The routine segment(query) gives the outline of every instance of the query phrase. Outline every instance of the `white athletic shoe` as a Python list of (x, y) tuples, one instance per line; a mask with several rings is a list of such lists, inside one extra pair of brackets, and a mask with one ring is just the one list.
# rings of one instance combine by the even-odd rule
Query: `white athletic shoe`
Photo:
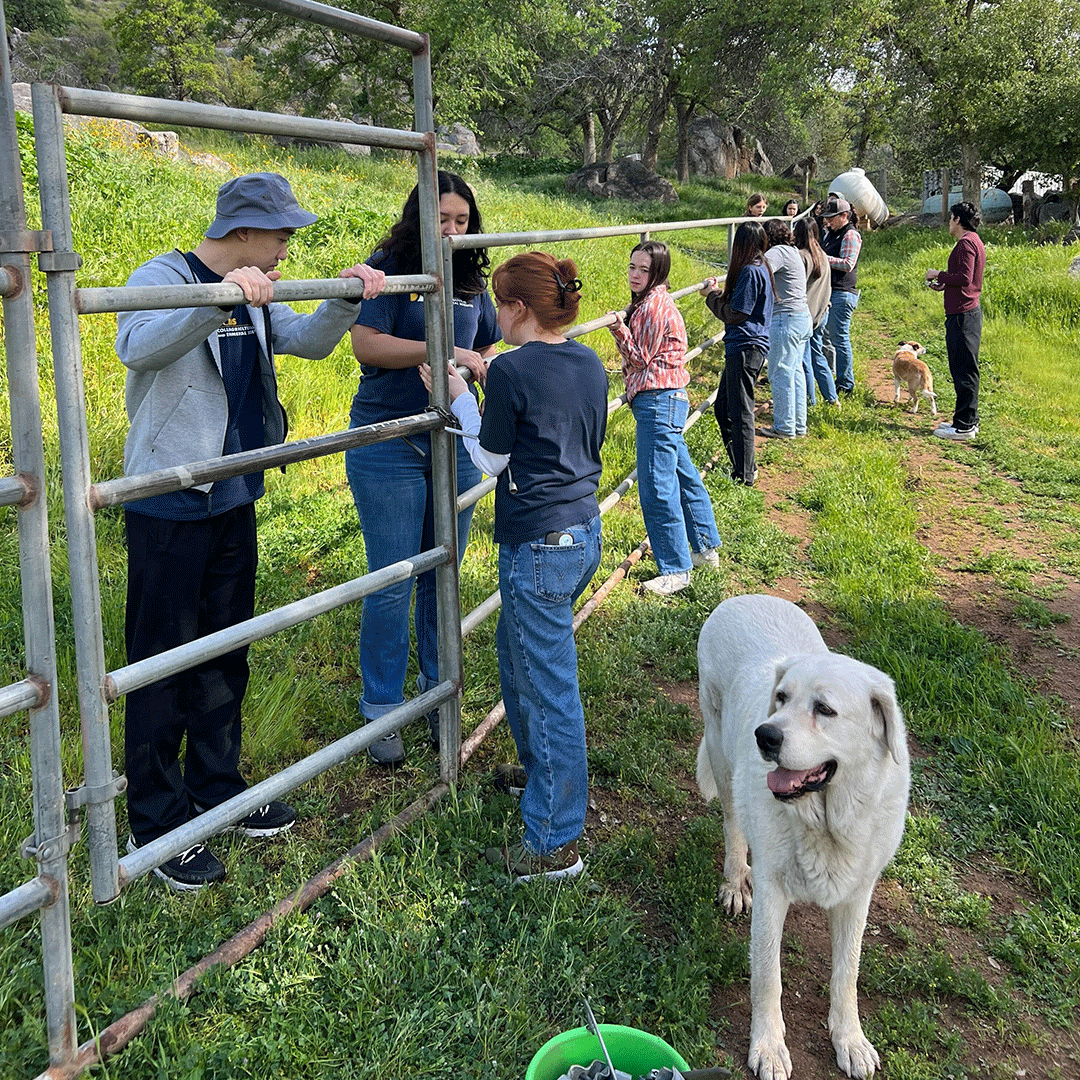
[(692, 552), (691, 557), (692, 567), (707, 567), (713, 570), (719, 570), (720, 563), (717, 549), (713, 548), (700, 552)]
[(682, 590), (690, 585), (690, 571), (685, 572), (661, 575), (643, 583), (642, 587), (659, 596), (669, 596)]

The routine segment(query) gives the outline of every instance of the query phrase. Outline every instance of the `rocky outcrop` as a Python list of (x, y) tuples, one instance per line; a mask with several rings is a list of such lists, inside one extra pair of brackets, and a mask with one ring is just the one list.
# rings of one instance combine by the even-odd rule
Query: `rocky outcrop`
[(440, 151), (449, 152), (464, 156), (477, 157), (481, 155), (481, 151), (476, 134), (460, 123), (454, 123), (450, 129), (440, 127), (436, 131), (436, 149)]
[(731, 179), (743, 173), (752, 173), (763, 176), (774, 176), (773, 167), (758, 139), (737, 126), (728, 124), (714, 116), (704, 116), (691, 121), (688, 134), (689, 167), (693, 174)]
[(619, 198), (631, 201), (658, 201), (668, 204), (678, 202), (680, 197), (670, 182), (645, 168), (640, 161), (628, 158), (622, 158), (610, 163), (596, 163), (585, 166), (569, 176), (566, 181), (566, 192), (585, 194), (600, 198)]

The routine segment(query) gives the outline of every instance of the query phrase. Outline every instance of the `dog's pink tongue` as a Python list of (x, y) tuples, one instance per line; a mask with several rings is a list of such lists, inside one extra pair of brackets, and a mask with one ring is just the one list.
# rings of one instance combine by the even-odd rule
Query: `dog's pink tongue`
[(808, 772), (797, 772), (778, 767), (767, 774), (767, 781), (770, 791), (776, 794), (785, 794), (797, 789), (805, 783)]

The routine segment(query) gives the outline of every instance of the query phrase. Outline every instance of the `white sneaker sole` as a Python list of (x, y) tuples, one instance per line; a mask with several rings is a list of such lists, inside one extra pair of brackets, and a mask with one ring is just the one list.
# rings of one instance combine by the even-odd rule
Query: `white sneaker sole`
[(515, 876), (514, 883), (522, 883), (539, 879), (548, 879), (553, 880), (576, 877), (582, 872), (584, 864), (580, 854), (577, 861), (569, 867), (557, 870), (552, 870), (534, 874)]

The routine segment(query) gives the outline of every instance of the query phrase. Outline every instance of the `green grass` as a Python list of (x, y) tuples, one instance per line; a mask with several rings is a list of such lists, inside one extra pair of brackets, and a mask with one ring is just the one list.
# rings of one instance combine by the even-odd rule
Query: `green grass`
[[(789, 473), (791, 495), (773, 509), (763, 492), (732, 488), (717, 468), (706, 476), (724, 543), (722, 569), (668, 602), (620, 586), (578, 635), (593, 791), (602, 820), (587, 838), (588, 878), (573, 887), (506, 888), (482, 858), (483, 847), (517, 835), (517, 805), (484, 785), (484, 769), (514, 753), (504, 724), (479, 751), (455, 792), (302, 914), (274, 928), (264, 946), (231, 970), (210, 972), (188, 1003), (169, 1002), (102, 1076), (137, 1078), (520, 1076), (542, 1041), (582, 1021), (578, 1001), (587, 993), (600, 1019), (643, 1027), (669, 1040), (693, 1066), (729, 1063), (741, 1033), (729, 1029), (725, 1008), (746, 994), (746, 927), (717, 913), (721, 816), (689, 790), (698, 728), (692, 712), (657, 687), (696, 679), (696, 632), (724, 596), (796, 582), (849, 652), (891, 673), (917, 745), (910, 826), (889, 873), (930, 935), (921, 937), (898, 916), (891, 949), (867, 941), (863, 987), (883, 1004), (865, 1019), (893, 1077), (986, 1076), (963, 1034), (965, 1023), (1000, 1032), (1002, 1045), (1038, 1045), (1047, 1024), (1073, 1027), (1080, 986), (1080, 786), (1071, 727), (991, 640), (957, 623), (942, 602), (937, 562), (920, 537), (928, 514), (956, 514), (1008, 539), (1019, 525), (1038, 535), (1037, 552), (970, 551), (969, 564), (1014, 602), (1018, 621), (1045, 635), (1059, 629), (1042, 571), (1075, 579), (1079, 568), (1080, 389), (1074, 377), (1077, 287), (1066, 275), (1070, 249), (1025, 246), (1011, 231), (989, 229), (982, 437), (973, 445), (936, 447), (979, 481), (967, 506), (911, 470), (909, 431), (863, 392), (836, 412), (812, 409), (809, 440), (763, 448), (762, 470)], [(99, 1032), (425, 791), (437, 775), (420, 730), (406, 731), (410, 762), (390, 778), (350, 761), (294, 793), (303, 821), (285, 842), (261, 846), (229, 839), (216, 845), (230, 872), (223, 886), (189, 898), (170, 895), (154, 880), (137, 882), (108, 908), (91, 904), (85, 846), (72, 855), (72, 922), (81, 1041)], [(115, 147), (99, 129), (73, 137), (70, 166), (81, 286), (117, 284), (153, 252), (198, 241), (221, 177)], [(243, 768), (256, 780), (352, 730), (357, 718), (356, 609), (333, 613), (253, 646)], [(326, 276), (366, 255), (397, 214), (414, 178), (409, 163), (293, 151), (213, 135), (201, 143), (239, 168), (282, 170), (322, 220), (296, 236), (287, 268), (290, 277)], [(260, 611), (362, 573), (364, 547), (339, 458), (273, 473), (260, 506)], [(855, 325), (857, 373), (864, 381), (890, 342), (914, 336), (926, 343), (946, 416), (953, 394), (945, 370), (940, 298), (922, 286), (923, 271), (948, 257), (945, 230), (910, 227), (866, 236)], [(688, 185), (676, 207), (599, 205), (563, 193), (555, 165), (454, 161), (474, 184), (490, 232), (738, 214), (750, 186), (724, 182)], [(39, 933), (31, 918), (0, 932), (0, 1076), (32, 1075), (47, 1065)], [(43, 384), (66, 783), (81, 782), (72, 634), (43, 283), (34, 278)], [(112, 317), (92, 315), (81, 322), (95, 479), (119, 474), (126, 428)], [(298, 437), (344, 427), (358, 369), (345, 343), (322, 364), (282, 358), (282, 392)], [(0, 721), (0, 879), (10, 888), (32, 872), (14, 852), (33, 830), (26, 717)], [(579, 262), (588, 319), (626, 301), (627, 239), (558, 246)], [(118, 511), (97, 518), (107, 666), (123, 664), (124, 551)], [(0, 510), (0, 678), (23, 677), (14, 510)], [(465, 729), (483, 717), (499, 698), (491, 621), (466, 639)], [(465, 611), (496, 588), (490, 498), (479, 507), (461, 576)], [(724, 230), (672, 235), (676, 285), (701, 278), (726, 248)], [(643, 538), (634, 495), (605, 517), (604, 578)], [(1005, 911), (964, 881), (973, 859), (1024, 883), (1026, 903)], [(633, 423), (617, 414), (605, 448), (604, 494), (633, 467)], [(993, 983), (948, 943), (959, 932), (1001, 968)], [(688, 435), (694, 460), (705, 461), (720, 449), (709, 417)], [(692, 342), (717, 328), (694, 297), (682, 302)], [(716, 386), (716, 352), (694, 364), (694, 402)], [(0, 394), (0, 465), (11, 471), (7, 393)], [(122, 769), (122, 708), (112, 709), (115, 766)], [(613, 369), (617, 361), (607, 333), (588, 339)], [(804, 547), (786, 522), (802, 521)]]

